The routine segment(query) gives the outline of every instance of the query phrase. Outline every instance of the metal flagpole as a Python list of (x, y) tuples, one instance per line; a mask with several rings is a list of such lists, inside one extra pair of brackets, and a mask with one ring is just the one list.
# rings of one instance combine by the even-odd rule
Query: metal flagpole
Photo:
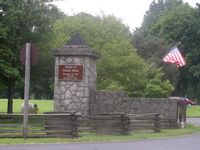
[[(160, 64), (161, 64), (162, 60), (161, 60), (156, 64), (152, 65), (149, 69), (146, 70), (142, 76), (144, 76), (148, 71), (157, 66)], [(175, 44), (172, 48), (171, 47), (169, 52), (168, 50), (164, 55), (163, 58), (170, 52), (171, 52), (171, 50), (172, 50), (176, 47), (181, 44), (181, 42), (177, 42), (179, 43)]]
[(182, 43), (180, 42), (179, 42), (176, 44), (171, 48), (170, 47), (170, 51), (166, 52), (163, 57), (164, 58), (167, 54), (168, 56), (168, 52), (169, 53), (176, 47)]

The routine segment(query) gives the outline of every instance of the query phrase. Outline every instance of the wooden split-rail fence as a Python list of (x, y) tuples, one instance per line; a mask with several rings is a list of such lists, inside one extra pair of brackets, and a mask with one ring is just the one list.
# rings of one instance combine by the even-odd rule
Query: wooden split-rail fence
[[(29, 118), (28, 135), (27, 137), (68, 137), (73, 138), (81, 136), (84, 136), (92, 134), (116, 134), (127, 135), (135, 132), (139, 130), (143, 131), (160, 132), (161, 126), (161, 120), (159, 114), (142, 114), (138, 115), (118, 113), (119, 114), (94, 114), (90, 116), (83, 116), (72, 113), (47, 113), (45, 114), (29, 114)], [(23, 114), (0, 114), (0, 137), (23, 137), (24, 130), (23, 127)]]

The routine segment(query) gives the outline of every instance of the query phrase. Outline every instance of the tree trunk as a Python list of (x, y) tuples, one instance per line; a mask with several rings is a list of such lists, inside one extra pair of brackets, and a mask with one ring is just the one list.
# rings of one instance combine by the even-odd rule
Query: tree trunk
[(12, 88), (13, 88), (12, 85), (14, 84), (10, 83), (8, 85), (8, 98), (7, 109), (7, 113), (13, 113), (13, 98), (12, 95), (13, 97)]

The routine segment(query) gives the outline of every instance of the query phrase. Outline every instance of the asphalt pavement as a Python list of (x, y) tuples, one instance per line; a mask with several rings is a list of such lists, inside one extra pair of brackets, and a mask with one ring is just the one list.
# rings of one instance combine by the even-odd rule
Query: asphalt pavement
[(187, 118), (187, 123), (192, 124), (198, 126), (200, 126), (200, 118)]
[(125, 142), (99, 143), (78, 143), (58, 144), (40, 144), (20, 145), (2, 145), (0, 146), (0, 150), (199, 150), (200, 148), (200, 144), (199, 140), (200, 138), (200, 134), (192, 134), (194, 135), (190, 135), (179, 137), (168, 138), (149, 140), (143, 140), (139, 141)]

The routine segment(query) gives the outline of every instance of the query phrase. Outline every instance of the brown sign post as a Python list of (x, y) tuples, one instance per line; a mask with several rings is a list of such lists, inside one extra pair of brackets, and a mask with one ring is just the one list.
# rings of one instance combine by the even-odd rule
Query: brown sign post
[(37, 59), (37, 49), (34, 45), (30, 43), (26, 43), (26, 44), (20, 51), (20, 59), (21, 63), (25, 66), (25, 77), (24, 94), (24, 108), (23, 125), (23, 137), (26, 138), (28, 137), (28, 112), (29, 96), (30, 79), (30, 67), (31, 63), (32, 65), (36, 63)]

